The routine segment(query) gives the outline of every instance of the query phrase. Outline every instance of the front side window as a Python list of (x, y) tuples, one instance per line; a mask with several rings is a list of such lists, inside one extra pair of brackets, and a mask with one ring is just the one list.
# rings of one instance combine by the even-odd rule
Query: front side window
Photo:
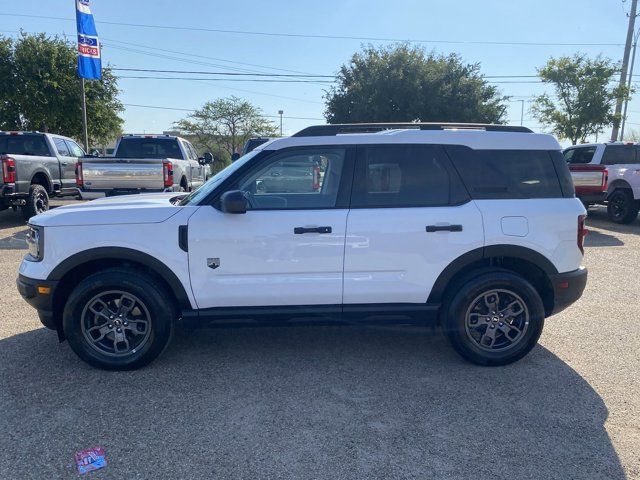
[(60, 138), (54, 138), (54, 142), (59, 155), (64, 156), (69, 156), (71, 155), (68, 147), (64, 139)]
[(391, 146), (370, 146), (362, 149), (357, 162), (351, 206), (355, 208), (374, 207), (422, 207), (458, 204), (466, 200), (466, 193), (458, 181), (440, 147), (419, 145), (395, 145)]
[(345, 149), (335, 148), (315, 148), (288, 151), (269, 157), (242, 176), (231, 190), (238, 189), (244, 193), (248, 201), (248, 208), (256, 210), (318, 208), (332, 208), (336, 206), (345, 158)]
[(84, 152), (82, 148), (76, 143), (75, 142), (70, 140), (66, 140), (71, 156), (78, 157), (83, 157), (85, 153)]
[(602, 162), (600, 162), (604, 165), (633, 164), (638, 163), (636, 157), (636, 147), (633, 145), (607, 145), (604, 152)]

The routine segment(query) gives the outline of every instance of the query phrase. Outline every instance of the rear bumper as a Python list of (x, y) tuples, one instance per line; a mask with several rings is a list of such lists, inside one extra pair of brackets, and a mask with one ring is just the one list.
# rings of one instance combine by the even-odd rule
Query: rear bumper
[(16, 282), (18, 290), (23, 299), (37, 310), (40, 320), (45, 327), (55, 330), (57, 327), (54, 317), (53, 310), (53, 296), (58, 283), (57, 281), (42, 280), (29, 278), (20, 274)]
[(576, 197), (584, 203), (589, 204), (603, 204), (606, 199), (606, 192), (580, 194), (576, 191)]
[(7, 206), (19, 206), (24, 205), (27, 194), (22, 192), (17, 192), (16, 185), (14, 184), (5, 184), (0, 186), (0, 205)]
[(168, 187), (161, 189), (131, 188), (94, 189), (81, 189), (79, 193), (82, 199), (89, 200), (106, 197), (150, 193), (176, 192), (180, 192), (180, 185), (175, 185), (172, 187)]
[(581, 297), (586, 285), (588, 275), (585, 266), (570, 272), (550, 275), (550, 279), (554, 290), (554, 306), (552, 315), (560, 312), (576, 301)]

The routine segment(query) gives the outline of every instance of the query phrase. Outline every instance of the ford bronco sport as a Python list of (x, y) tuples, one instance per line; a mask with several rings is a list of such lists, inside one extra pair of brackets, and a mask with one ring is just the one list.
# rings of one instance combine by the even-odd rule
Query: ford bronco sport
[(189, 328), (211, 324), (238, 324), (361, 322), (440, 323), (455, 350), (468, 360), (483, 365), (503, 365), (524, 357), (536, 344), (546, 319), (580, 298), (588, 275), (582, 266), (585, 208), (575, 196), (570, 174), (557, 141), (552, 136), (533, 133), (526, 128), (495, 125), (409, 124), (365, 124), (311, 126), (290, 137), (266, 142), (225, 169), (192, 194), (163, 193), (102, 199), (76, 206), (61, 207), (30, 220), (29, 251), (19, 269), (18, 290), (37, 309), (42, 323), (57, 332), (85, 362), (104, 369), (133, 369), (149, 363), (165, 349), (177, 325)]

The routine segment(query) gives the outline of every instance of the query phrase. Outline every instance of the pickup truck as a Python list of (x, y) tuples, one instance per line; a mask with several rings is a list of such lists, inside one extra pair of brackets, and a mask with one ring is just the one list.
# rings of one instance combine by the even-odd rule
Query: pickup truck
[(72, 139), (57, 135), (38, 132), (0, 131), (0, 161), (2, 169), (2, 180), (0, 184), (0, 212), (10, 207), (16, 210), (19, 206), (26, 220), (49, 209), (49, 197), (55, 196), (78, 195), (75, 178), (75, 169), (79, 158), (85, 156), (84, 150)]
[[(578, 176), (583, 176), (582, 181), (591, 182), (595, 190), (582, 198), (583, 202), (589, 205), (594, 204), (603, 204), (607, 206), (608, 217), (615, 223), (627, 224), (633, 222), (637, 217), (640, 210), (640, 144), (616, 142), (575, 145), (564, 150), (563, 155), (568, 164), (573, 176), (577, 194), (580, 198), (579, 191)], [(596, 186), (598, 174), (601, 181), (600, 194)], [(586, 179), (585, 175), (591, 175), (590, 179)]]
[(123, 135), (117, 142), (113, 157), (101, 157), (85, 159), (78, 163), (76, 174), (76, 182), (84, 199), (135, 193), (178, 191), (189, 191), (196, 190), (208, 179), (209, 165), (214, 160), (209, 152), (199, 159), (195, 148), (186, 139), (169, 135)]

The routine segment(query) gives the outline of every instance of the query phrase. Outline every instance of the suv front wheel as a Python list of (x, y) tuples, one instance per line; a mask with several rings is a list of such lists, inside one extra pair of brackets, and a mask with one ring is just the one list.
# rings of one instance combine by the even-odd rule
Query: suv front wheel
[(170, 341), (173, 330), (173, 322), (176, 316), (174, 307), (167, 292), (155, 279), (137, 270), (122, 268), (112, 268), (91, 275), (82, 281), (72, 292), (64, 309), (63, 318), (63, 327), (65, 335), (73, 351), (83, 360), (95, 367), (110, 370), (129, 370), (141, 367), (149, 363), (161, 354)]
[(545, 316), (543, 303), (536, 289), (521, 276), (505, 271), (483, 273), (469, 280), (461, 286), (445, 307), (443, 322), (446, 334), (454, 349), (464, 358), (474, 363), (488, 366), (505, 365), (516, 361), (525, 356), (536, 344), (542, 331)]

